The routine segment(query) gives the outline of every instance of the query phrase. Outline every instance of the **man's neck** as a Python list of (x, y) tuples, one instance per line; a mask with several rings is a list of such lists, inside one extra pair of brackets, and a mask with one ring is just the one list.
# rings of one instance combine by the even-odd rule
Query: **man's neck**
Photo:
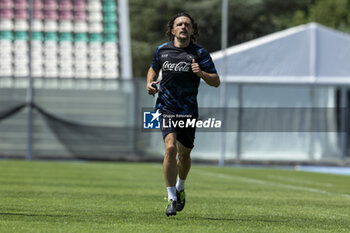
[(190, 39), (185, 40), (181, 41), (183, 40), (178, 40), (175, 36), (174, 41), (174, 46), (176, 47), (183, 48), (187, 47), (190, 43)]

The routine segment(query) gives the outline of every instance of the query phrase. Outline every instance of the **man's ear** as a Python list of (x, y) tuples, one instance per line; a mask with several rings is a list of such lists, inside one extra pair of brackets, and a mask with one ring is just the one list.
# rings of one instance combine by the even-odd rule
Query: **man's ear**
[(173, 31), (175, 29), (171, 29), (171, 34), (174, 35), (175, 35)]

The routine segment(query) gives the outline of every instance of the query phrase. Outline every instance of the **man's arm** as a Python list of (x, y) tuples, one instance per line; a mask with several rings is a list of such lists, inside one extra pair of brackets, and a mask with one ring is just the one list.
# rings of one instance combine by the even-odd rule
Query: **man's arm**
[(213, 73), (209, 73), (202, 71), (198, 74), (197, 72), (197, 76), (198, 76), (204, 80), (208, 85), (215, 87), (219, 87), (220, 83), (220, 79), (218, 75), (219, 74)]
[(193, 60), (191, 66), (193, 73), (194, 73), (199, 77), (203, 79), (207, 84), (214, 87), (218, 87), (220, 84), (220, 79), (217, 73), (209, 73), (202, 71), (198, 63), (197, 64), (193, 58)]
[(156, 88), (152, 87), (152, 83), (158, 84), (161, 81), (156, 81), (158, 77), (159, 71), (155, 71), (152, 67), (150, 67), (147, 73), (147, 83), (146, 87), (148, 94), (153, 95), (159, 91)]

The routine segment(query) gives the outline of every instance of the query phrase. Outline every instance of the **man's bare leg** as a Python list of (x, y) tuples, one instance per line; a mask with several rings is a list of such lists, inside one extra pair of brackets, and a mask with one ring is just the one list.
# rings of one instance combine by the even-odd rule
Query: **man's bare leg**
[(186, 180), (188, 174), (191, 167), (191, 159), (190, 154), (192, 149), (188, 148), (184, 146), (178, 141), (177, 142), (178, 159), (177, 164), (179, 178), (183, 180)]
[(167, 135), (166, 136), (164, 140), (165, 144), (165, 156), (163, 162), (163, 168), (164, 176), (168, 194), (168, 201), (171, 201), (168, 206), (165, 212), (167, 216), (174, 215), (176, 215), (176, 202), (177, 200), (175, 184), (176, 184), (177, 171), (176, 154), (177, 156), (176, 137), (176, 133), (171, 133)]
[[(165, 144), (165, 156), (163, 162), (163, 168), (165, 183), (167, 188), (171, 187), (175, 187), (177, 174), (177, 168), (176, 157), (177, 153), (176, 140), (176, 133), (169, 133), (165, 138), (164, 140)], [(171, 196), (173, 201), (175, 199), (174, 198), (170, 193), (169, 198), (170, 200)], [(168, 193), (169, 195), (169, 191), (168, 189)]]
[(184, 147), (180, 142), (177, 142), (178, 156), (177, 166), (178, 168), (178, 174), (179, 176), (177, 180), (176, 187), (177, 202), (176, 206), (176, 210), (178, 211), (182, 211), (185, 205), (185, 194), (184, 190), (185, 186), (185, 181), (191, 167), (191, 159), (190, 154), (192, 149)]

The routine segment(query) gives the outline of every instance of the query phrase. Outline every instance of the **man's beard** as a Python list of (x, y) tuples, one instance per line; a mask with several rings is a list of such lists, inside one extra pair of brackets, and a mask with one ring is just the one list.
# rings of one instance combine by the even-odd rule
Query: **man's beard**
[(183, 43), (184, 42), (188, 42), (186, 41), (190, 40), (190, 36), (182, 37), (178, 36), (177, 39), (179, 41)]

